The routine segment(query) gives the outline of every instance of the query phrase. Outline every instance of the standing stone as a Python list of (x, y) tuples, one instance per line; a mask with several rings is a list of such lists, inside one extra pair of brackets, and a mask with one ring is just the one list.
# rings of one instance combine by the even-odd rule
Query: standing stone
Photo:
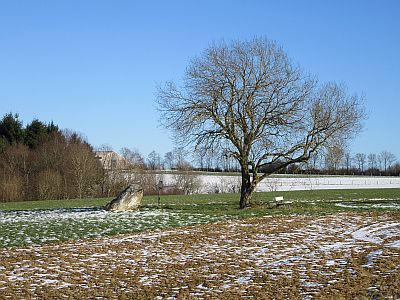
[(109, 203), (105, 207), (106, 210), (111, 211), (128, 211), (137, 209), (140, 206), (143, 195), (143, 188), (137, 183), (131, 184)]

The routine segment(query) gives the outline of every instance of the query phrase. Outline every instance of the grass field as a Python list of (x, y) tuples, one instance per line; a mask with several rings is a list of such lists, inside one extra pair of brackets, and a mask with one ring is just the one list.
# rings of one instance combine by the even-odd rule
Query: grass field
[[(20, 247), (87, 238), (91, 238), (136, 232), (216, 222), (221, 220), (236, 219), (269, 215), (318, 214), (328, 214), (337, 212), (356, 211), (400, 211), (400, 193), (398, 189), (376, 189), (374, 190), (322, 190), (267, 193), (256, 193), (253, 197), (254, 206), (250, 209), (238, 210), (238, 194), (197, 195), (177, 196), (162, 196), (161, 201), (161, 206), (157, 207), (157, 197), (144, 197), (141, 210), (133, 212), (113, 213), (104, 211), (102, 207), (111, 199), (85, 199), (4, 203), (0, 204), (0, 247)], [(293, 201), (293, 205), (276, 208), (271, 205), (271, 201), (275, 195), (284, 196), (285, 199)]]
[[(7, 203), (0, 204), (0, 299), (223, 299), (400, 299), (400, 189), (377, 189), (373, 190), (324, 190), (266, 193), (256, 193), (252, 209), (238, 210), (238, 195), (230, 194), (175, 196), (163, 196), (159, 208), (156, 197), (144, 197), (142, 209), (134, 212), (113, 213), (104, 211), (101, 207), (111, 199), (93, 199)], [(271, 202), (274, 196), (281, 196), (294, 202), (289, 206), (274, 207)]]

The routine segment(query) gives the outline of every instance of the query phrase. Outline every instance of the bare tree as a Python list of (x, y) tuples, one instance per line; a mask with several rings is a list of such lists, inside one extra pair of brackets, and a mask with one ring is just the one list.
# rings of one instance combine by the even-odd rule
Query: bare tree
[[(170, 81), (159, 87), (157, 99), (161, 123), (174, 132), (177, 140), (184, 144), (193, 144), (196, 149), (201, 146), (217, 148), (228, 143), (226, 154), (237, 160), (241, 170), (241, 186), (240, 209), (250, 205), (251, 196), (259, 182), (273, 173), (293, 164), (307, 161), (315, 151), (328, 145), (335, 141), (349, 138), (359, 131), (364, 114), (360, 98), (356, 95), (349, 96), (343, 86), (332, 83), (318, 85), (316, 81), (303, 73), (297, 65), (293, 64), (281, 47), (270, 41), (257, 38), (249, 41), (225, 43), (214, 45), (205, 50), (202, 55), (192, 60), (187, 68), (182, 88)], [(271, 166), (266, 173), (258, 173), (267, 166)]]
[(0, 162), (0, 169), (3, 171), (1, 175), (0, 182), (0, 192), (3, 201), (15, 200), (26, 197), (26, 193), (28, 186), (28, 181), (31, 168), (29, 161), (29, 151), (27, 146), (19, 144), (16, 144), (12, 146), (8, 146), (2, 154)]
[(178, 190), (187, 195), (196, 193), (200, 188), (201, 186), (201, 179), (196, 173), (188, 171), (187, 169), (173, 175), (174, 184)]
[(395, 163), (396, 159), (396, 156), (392, 153), (388, 151), (385, 150), (380, 153), (380, 157), (383, 165), (384, 172), (386, 175), (388, 171), (393, 163)]
[(332, 171), (336, 174), (337, 171), (344, 158), (345, 154), (344, 146), (340, 143), (335, 143), (330, 146), (327, 147), (327, 149), (325, 157), (326, 164), (328, 169)]
[(73, 183), (76, 189), (76, 197), (81, 198), (85, 195), (90, 194), (89, 191), (93, 184), (98, 178), (101, 171), (101, 167), (100, 163), (96, 158), (94, 153), (91, 148), (88, 144), (80, 143), (71, 143), (69, 146), (70, 163), (69, 168), (71, 174), (73, 178)]
[(350, 174), (350, 170), (352, 167), (352, 159), (353, 161), (351, 153), (348, 151), (346, 151), (344, 155), (344, 159), (346, 170), (346, 174), (348, 175)]
[(164, 161), (165, 167), (171, 170), (175, 167), (175, 164), (174, 155), (172, 151), (168, 152), (164, 155)]
[(125, 169), (134, 170), (144, 169), (145, 163), (145, 161), (143, 157), (137, 149), (130, 149), (125, 147), (120, 150), (123, 160), (124, 158)]
[(358, 153), (355, 155), (355, 159), (357, 162), (359, 171), (363, 174), (365, 166), (366, 160), (366, 154), (362, 153)]
[[(71, 131), (60, 131), (53, 123), (44, 127), (40, 121), (34, 120), (35, 125), (29, 126), (29, 139), (23, 143), (18, 142), (5, 144), (0, 155), (0, 201), (17, 200), (55, 199), (75, 197), (84, 197), (98, 195), (101, 166), (92, 148), (81, 135)], [(46, 129), (47, 135), (43, 136)]]
[(314, 152), (311, 156), (309, 160), (307, 161), (308, 167), (308, 169), (312, 169), (309, 171), (316, 172), (318, 168), (321, 168), (321, 166), (319, 165), (322, 158), (321, 159), (322, 154), (318, 152)]
[(40, 172), (37, 177), (37, 190), (39, 199), (59, 199), (62, 197), (63, 179), (60, 173), (57, 171), (49, 169)]
[(372, 176), (374, 172), (377, 167), (377, 163), (378, 159), (377, 160), (377, 155), (373, 153), (371, 153), (367, 156), (370, 172)]
[(213, 147), (198, 145), (200, 146), (196, 147), (193, 153), (194, 159), (200, 169), (210, 171), (216, 167), (215, 161), (217, 158), (217, 153), (216, 149), (213, 149)]
[(147, 164), (148, 168), (152, 170), (156, 170), (161, 168), (161, 159), (160, 155), (156, 151), (152, 151), (148, 156), (147, 160)]
[(123, 159), (124, 169), (119, 171), (121, 175), (120, 178), (123, 179), (124, 185), (134, 182), (140, 182), (143, 172), (142, 172), (145, 168), (145, 160), (137, 149), (129, 149), (125, 147), (120, 150)]
[(175, 163), (175, 165), (178, 170), (182, 170), (186, 168), (188, 164), (187, 160), (186, 160), (188, 153), (185, 149), (184, 147), (175, 147), (173, 150), (173, 155)]
[[(3, 177), (4, 181), (7, 176), (11, 182), (16, 182), (21, 183), (19, 192), (20, 196), (24, 198), (28, 196), (27, 193), (29, 192), (30, 184), (29, 184), (34, 167), (35, 160), (32, 153), (27, 146), (20, 144), (15, 144), (15, 145), (7, 147), (1, 157), (0, 165), (3, 167), (6, 172), (4, 172)], [(13, 180), (18, 177), (20, 180)], [(12, 181), (11, 178), (14, 178)]]
[(400, 176), (400, 163), (396, 163), (393, 167), (393, 172), (394, 176)]

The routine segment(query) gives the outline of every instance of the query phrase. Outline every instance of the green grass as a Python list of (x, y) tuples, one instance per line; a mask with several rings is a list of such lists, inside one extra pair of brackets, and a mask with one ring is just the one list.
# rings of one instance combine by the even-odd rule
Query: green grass
[[(265, 211), (275, 196), (282, 196), (286, 199), (294, 202), (290, 208), (282, 207), (278, 210), (284, 210), (293, 213), (305, 213), (309, 207), (310, 212), (321, 211), (341, 211), (345, 209), (335, 207), (335, 202), (340, 201), (358, 201), (362, 202), (375, 201), (381, 203), (387, 202), (400, 201), (400, 189), (356, 189), (352, 190), (320, 190), (298, 191), (266, 192), (253, 193), (253, 205), (252, 209), (238, 210), (239, 194), (212, 194), (190, 195), (175, 195), (161, 196), (161, 208), (169, 210), (194, 213), (217, 214), (224, 214), (241, 215), (245, 216), (257, 214), (262, 210), (262, 214), (269, 213), (273, 213), (273, 210), (269, 211)], [(102, 207), (112, 199), (110, 198), (89, 198), (87, 199), (50, 200), (0, 203), (0, 210), (6, 211), (15, 210), (50, 209)], [(157, 207), (157, 196), (145, 196), (142, 201), (143, 208), (153, 209)]]
[[(349, 211), (355, 212), (374, 211), (399, 211), (400, 203), (400, 189), (373, 189), (363, 190), (324, 190), (258, 193), (253, 194), (253, 205), (250, 209), (238, 210), (239, 194), (181, 195), (161, 196), (161, 207), (157, 206), (157, 196), (148, 196), (143, 198), (141, 210), (135, 212), (113, 213), (101, 209), (111, 198), (37, 201), (0, 203), (0, 247), (40, 245), (45, 243), (60, 242), (65, 240), (89, 238), (191, 225), (214, 222), (221, 220), (254, 217), (268, 215), (309, 214), (321, 215)], [(294, 202), (290, 205), (275, 207), (270, 204), (275, 196), (282, 196), (287, 200)], [(350, 203), (350, 207), (337, 206), (341, 202)], [(387, 206), (381, 208), (382, 203)]]
[[(300, 191), (270, 192), (253, 193), (253, 204), (252, 208), (243, 210), (238, 210), (239, 198), (238, 194), (187, 195), (171, 196), (165, 196), (161, 198), (161, 203), (164, 208), (181, 211), (202, 213), (212, 215), (225, 215), (237, 217), (244, 217), (280, 214), (305, 214), (319, 213), (324, 214), (345, 211), (355, 211), (353, 209), (336, 206), (337, 202), (346, 202), (353, 201), (361, 203), (395, 203), (400, 204), (400, 189), (356, 189), (352, 190), (322, 190)], [(285, 200), (293, 201), (293, 204), (289, 206), (281, 206), (278, 208), (271, 208), (273, 200), (275, 196), (283, 196)], [(155, 198), (145, 198), (143, 202), (144, 206), (156, 205)], [(368, 210), (381, 210), (377, 208), (372, 208)], [(359, 211), (367, 210), (364, 208)]]
[(43, 209), (49, 209), (68, 208), (91, 207), (99, 207), (104, 205), (112, 199), (110, 198), (88, 198), (84, 199), (80, 199), (46, 200), (33, 201), (13, 202), (0, 203), (0, 210), (6, 211), (13, 210), (20, 210)]

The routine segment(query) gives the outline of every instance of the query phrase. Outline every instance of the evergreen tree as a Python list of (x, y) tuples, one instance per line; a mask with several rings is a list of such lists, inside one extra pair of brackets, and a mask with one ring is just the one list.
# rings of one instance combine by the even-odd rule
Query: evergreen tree
[(48, 126), (47, 126), (43, 123), (37, 119), (34, 119), (31, 123), (26, 126), (25, 133), (25, 137), (24, 142), (29, 148), (33, 149), (40, 145), (48, 139)]
[(8, 144), (7, 140), (4, 137), (0, 136), (0, 154), (2, 154), (3, 153), (5, 149)]
[(53, 123), (55, 122), (51, 121), (47, 126), (47, 132), (50, 136), (53, 133), (60, 133), (60, 130), (58, 126)]
[(18, 119), (20, 115), (16, 114), (14, 115), (11, 113), (7, 113), (9, 114), (4, 115), (3, 119), (0, 122), (0, 138), (2, 138), (6, 140), (11, 145), (23, 142), (24, 138), (24, 131), (22, 126), (22, 122)]

